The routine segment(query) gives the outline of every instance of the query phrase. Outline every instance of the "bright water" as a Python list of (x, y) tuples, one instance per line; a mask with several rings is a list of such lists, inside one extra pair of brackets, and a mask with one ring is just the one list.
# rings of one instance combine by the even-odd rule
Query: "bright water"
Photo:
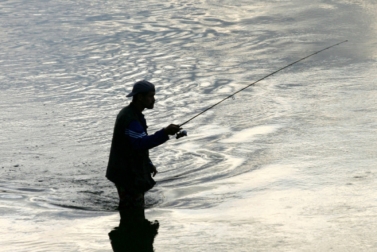
[(242, 92), (187, 124), (188, 137), (169, 142), (151, 151), (151, 156), (159, 170), (156, 187), (147, 195), (146, 219), (159, 221), (160, 225), (154, 244), (155, 251), (377, 251), (376, 147), (377, 137), (377, 3), (373, 0), (243, 0), (93, 1), (8, 0), (0, 2), (0, 223), (1, 251), (111, 251), (108, 233), (119, 224), (119, 215), (116, 211), (117, 197), (114, 186), (104, 178), (115, 117), (119, 110), (130, 102), (125, 96), (136, 80), (147, 79), (157, 85), (157, 102), (154, 110), (145, 112), (151, 133), (171, 123), (179, 124), (221, 99), (250, 83), (306, 55), (346, 39), (350, 42), (326, 51), (273, 76)]

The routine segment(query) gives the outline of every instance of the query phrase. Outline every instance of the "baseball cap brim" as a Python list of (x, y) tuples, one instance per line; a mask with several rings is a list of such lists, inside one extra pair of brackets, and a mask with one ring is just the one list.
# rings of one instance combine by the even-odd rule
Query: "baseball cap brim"
[(127, 95), (125, 96), (127, 97), (131, 97), (135, 95), (137, 93), (132, 92)]
[(147, 81), (143, 80), (144, 81), (139, 81), (135, 83), (133, 87), (132, 92), (127, 95), (126, 97), (131, 97), (139, 93), (147, 93), (152, 91), (155, 92), (155, 88), (154, 84), (151, 83)]

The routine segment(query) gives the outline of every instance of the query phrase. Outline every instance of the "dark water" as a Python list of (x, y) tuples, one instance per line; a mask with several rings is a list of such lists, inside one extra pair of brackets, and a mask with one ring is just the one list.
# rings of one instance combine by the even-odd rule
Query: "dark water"
[(157, 251), (375, 251), (377, 247), (376, 231), (376, 168), (377, 114), (376, 61), (377, 3), (371, 0), (305, 1), (219, 1), (29, 1), (0, 1), (0, 199), (1, 247), (8, 251), (112, 251), (108, 233), (119, 225), (119, 215), (115, 211), (117, 200), (115, 188), (104, 177), (115, 118), (118, 111), (130, 102), (125, 96), (135, 81), (146, 78), (157, 85), (157, 102), (154, 110), (145, 112), (151, 133), (171, 123), (180, 123), (242, 87), (304, 56), (346, 39), (346, 43), (315, 56), (247, 89), (186, 125), (190, 137), (171, 141), (151, 151), (151, 157), (158, 168), (157, 185), (146, 197), (147, 204), (146, 219), (159, 221), (160, 226), (153, 246)]

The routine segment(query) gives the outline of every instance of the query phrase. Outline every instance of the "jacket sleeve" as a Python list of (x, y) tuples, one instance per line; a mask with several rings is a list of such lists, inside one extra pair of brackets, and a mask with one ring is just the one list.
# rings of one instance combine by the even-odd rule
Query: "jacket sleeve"
[(129, 125), (125, 130), (125, 134), (128, 138), (130, 141), (132, 148), (136, 150), (144, 150), (151, 149), (166, 142), (169, 138), (168, 136), (163, 129), (160, 130), (156, 132), (152, 135), (147, 135), (147, 134), (141, 124), (137, 121), (132, 121)]

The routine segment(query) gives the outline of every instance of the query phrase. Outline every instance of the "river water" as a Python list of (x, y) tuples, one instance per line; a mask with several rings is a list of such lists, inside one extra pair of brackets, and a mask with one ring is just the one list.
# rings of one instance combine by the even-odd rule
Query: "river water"
[(145, 111), (150, 134), (171, 123), (179, 124), (235, 91), (300, 58), (343, 40), (350, 41), (305, 60), (247, 89), (187, 124), (188, 138), (173, 139), (151, 151), (151, 158), (158, 168), (157, 185), (146, 196), (146, 220), (159, 222), (158, 234), (153, 243), (154, 251), (377, 251), (377, 183), (377, 100), (377, 3), (373, 0), (239, 0), (97, 1), (4, 0), (0, 2), (0, 217), (1, 251), (112, 251), (109, 234), (119, 223), (116, 189), (104, 176), (106, 168), (115, 116), (129, 101), (125, 96), (136, 80), (146, 79), (156, 84), (157, 89), (155, 110)]

